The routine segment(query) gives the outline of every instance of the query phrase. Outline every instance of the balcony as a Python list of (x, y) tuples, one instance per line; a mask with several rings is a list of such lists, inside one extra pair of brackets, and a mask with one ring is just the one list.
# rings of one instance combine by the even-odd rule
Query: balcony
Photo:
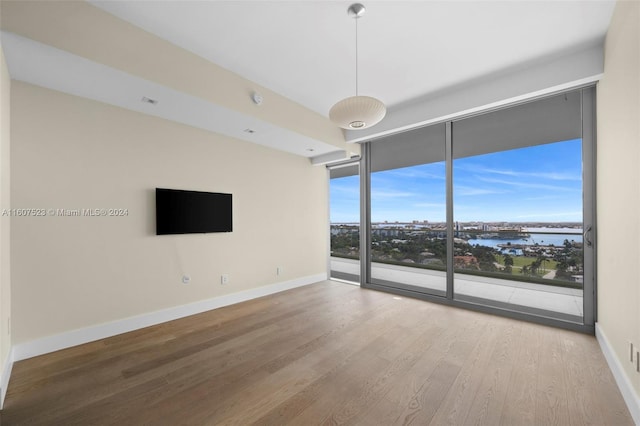
[[(583, 311), (583, 290), (581, 289), (525, 282), (456, 272), (454, 276), (455, 299), (504, 309), (528, 312), (537, 315), (573, 322), (582, 323)], [(444, 296), (446, 289), (446, 273), (442, 271), (398, 265), (394, 265), (372, 262), (372, 276), (376, 277), (376, 282), (387, 283), (391, 286), (396, 282), (404, 283), (403, 287), (414, 288), (418, 291)], [(331, 277), (355, 280), (359, 275), (359, 261), (345, 258), (331, 257)]]

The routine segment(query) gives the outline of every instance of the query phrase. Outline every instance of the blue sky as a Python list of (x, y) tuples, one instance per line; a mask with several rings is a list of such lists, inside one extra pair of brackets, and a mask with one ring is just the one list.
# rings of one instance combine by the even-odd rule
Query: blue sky
[[(454, 218), (459, 221), (560, 222), (582, 222), (582, 174), (581, 143), (580, 139), (488, 154), (454, 160)], [(426, 220), (433, 222), (445, 222), (445, 162), (441, 162), (372, 173), (372, 222)], [(331, 222), (358, 222), (359, 197), (358, 176), (331, 180)]]

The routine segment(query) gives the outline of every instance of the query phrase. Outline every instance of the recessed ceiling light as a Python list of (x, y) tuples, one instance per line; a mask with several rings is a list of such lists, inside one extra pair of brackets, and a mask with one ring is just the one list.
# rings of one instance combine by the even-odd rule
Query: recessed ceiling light
[(158, 104), (158, 100), (153, 99), (146, 97), (142, 97), (141, 101), (145, 103), (148, 103), (154, 105)]
[(255, 133), (255, 130), (248, 128), (246, 128), (245, 130), (244, 128), (244, 132), (251, 134)]

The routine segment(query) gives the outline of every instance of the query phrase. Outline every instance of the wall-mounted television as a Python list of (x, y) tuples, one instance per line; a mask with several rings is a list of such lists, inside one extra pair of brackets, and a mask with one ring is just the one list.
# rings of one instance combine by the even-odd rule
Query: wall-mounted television
[(202, 233), (232, 232), (232, 194), (156, 188), (156, 235)]

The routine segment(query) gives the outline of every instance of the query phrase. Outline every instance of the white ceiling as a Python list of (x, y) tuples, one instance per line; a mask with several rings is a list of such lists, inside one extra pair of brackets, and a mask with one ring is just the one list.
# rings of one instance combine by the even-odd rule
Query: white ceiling
[[(602, 43), (612, 14), (615, 1), (367, 1), (367, 13), (359, 21), (360, 93), (377, 97), (391, 107), (501, 70), (567, 53)], [(94, 4), (114, 15), (276, 92), (325, 116), (335, 102), (354, 93), (355, 23), (345, 12), (352, 2), (330, 1), (90, 1)]]
[[(532, 69), (537, 64), (603, 44), (616, 1), (524, 1), (448, 1), (366, 1), (367, 13), (359, 21), (360, 93), (380, 98), (389, 108), (413, 108), (419, 100), (434, 100), (440, 103), (443, 95), (466, 83), (519, 68)], [(192, 1), (183, 0), (153, 1), (89, 1), (111, 14), (273, 91), (326, 117), (332, 104), (355, 92), (355, 24), (346, 11), (351, 1)], [(182, 92), (47, 45), (45, 40), (35, 41), (3, 31), (2, 44), (12, 78), (172, 120), (317, 160), (342, 158), (349, 153), (327, 141), (302, 135), (297, 131), (231, 109)], [(141, 96), (156, 98), (161, 101), (154, 106), (140, 102)], [(388, 113), (385, 132), (393, 131), (396, 121)], [(45, 23), (61, 33), (69, 29), (50, 20)], [(139, 52), (143, 57), (154, 52)]]
[[(12, 77), (33, 84), (78, 96), (95, 100), (127, 109), (167, 119), (305, 157), (314, 157), (335, 151), (336, 147), (218, 105), (196, 97), (95, 62), (12, 33), (2, 33), (2, 43)], [(155, 106), (141, 101), (143, 95), (158, 101)], [(251, 129), (254, 133), (249, 133), (245, 129)]]

